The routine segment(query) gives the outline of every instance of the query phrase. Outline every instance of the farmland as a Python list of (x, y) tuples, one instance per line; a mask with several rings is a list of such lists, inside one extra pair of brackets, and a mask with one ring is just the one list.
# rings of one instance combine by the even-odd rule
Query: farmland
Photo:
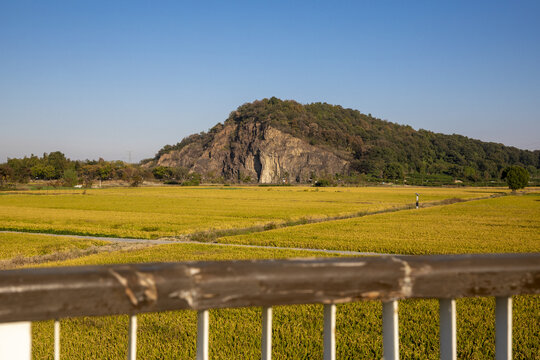
[(421, 192), (422, 202), (431, 202), (454, 198), (469, 199), (507, 191), (503, 189), (485, 188), (367, 188), (254, 187), (191, 187), (160, 187), (156, 188), (116, 188), (110, 189), (41, 191), (18, 193), (0, 193), (0, 230), (11, 230), (52, 233), (144, 238), (149, 239), (165, 236), (175, 236), (208, 230), (242, 228), (317, 218), (328, 218), (395, 208), (414, 203), (414, 192)]
[[(414, 192), (420, 192), (422, 201), (438, 201), (454, 198), (468, 199), (488, 196), (503, 189), (383, 188), (329, 188), (321, 189), (294, 187), (250, 187), (242, 188), (222, 187), (218, 188), (158, 188), (94, 190), (84, 193), (77, 191), (35, 192), (0, 196), (1, 228), (30, 231), (154, 238), (222, 228), (227, 229), (283, 222), (304, 218), (329, 218), (326, 222), (293, 226), (253, 233), (217, 238), (219, 242), (241, 246), (224, 246), (188, 243), (147, 246), (143, 248), (100, 252), (71, 259), (51, 261), (34, 266), (60, 266), (167, 261), (281, 258), (336, 255), (305, 251), (271, 248), (275, 246), (412, 254), (540, 251), (540, 195), (537, 191), (521, 196), (509, 196), (334, 220), (334, 216), (360, 214), (404, 206), (414, 202)], [(126, 358), (128, 316), (62, 319), (62, 357), (70, 359), (100, 359), (105, 352), (110, 359)], [(195, 358), (196, 314), (193, 310), (139, 315), (138, 358), (150, 359)], [(303, 305), (298, 306), (279, 306), (274, 309), (273, 359), (322, 358), (322, 305)], [(367, 301), (338, 305), (336, 334), (338, 358), (382, 358), (381, 316), (381, 302)], [(212, 359), (255, 358), (260, 357), (260, 308), (210, 310), (210, 346)], [(400, 329), (401, 357), (407, 359), (438, 359), (438, 305), (436, 300), (400, 300)], [(494, 298), (475, 298), (457, 300), (458, 358), (481, 359), (494, 357)], [(540, 351), (540, 296), (516, 296), (514, 300), (514, 359), (536, 359)], [(104, 246), (101, 241), (26, 234), (0, 234), (3, 256), (32, 256), (70, 250), (70, 246)], [(52, 359), (52, 321), (33, 323), (33, 351), (35, 359)], [(266, 245), (270, 248), (244, 248), (242, 244)], [(146, 232), (143, 227), (156, 228)]]
[(91, 246), (100, 246), (107, 243), (103, 241), (72, 238), (68, 237), (64, 238), (27, 234), (0, 233), (0, 260), (7, 260), (19, 256), (26, 257), (44, 255), (77, 249), (85, 249)]
[(229, 243), (311, 248), (377, 252), (382, 253), (409, 254), (446, 254), (469, 253), (510, 252), (540, 252), (540, 193), (533, 193), (522, 196), (509, 196), (414, 210), (406, 210), (394, 213), (377, 214), (370, 216), (297, 226), (293, 228), (277, 229), (260, 233), (219, 238), (220, 242)]

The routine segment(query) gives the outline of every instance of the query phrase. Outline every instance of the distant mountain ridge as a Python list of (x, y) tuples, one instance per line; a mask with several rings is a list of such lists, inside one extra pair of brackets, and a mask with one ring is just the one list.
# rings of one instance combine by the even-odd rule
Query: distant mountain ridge
[(382, 179), (396, 179), (413, 174), (439, 174), (475, 181), (479, 179), (498, 179), (503, 169), (510, 165), (520, 165), (536, 173), (540, 167), (540, 151), (522, 150), (500, 144), (472, 139), (459, 135), (446, 135), (425, 130), (416, 131), (412, 127), (393, 123), (362, 114), (358, 111), (324, 103), (301, 104), (292, 100), (281, 100), (273, 97), (244, 104), (230, 114), (223, 124), (219, 123), (207, 132), (188, 136), (175, 145), (167, 145), (156, 154), (155, 158), (147, 162), (146, 166), (182, 167), (208, 178), (219, 177), (231, 181), (270, 183), (311, 181), (314, 177), (359, 174), (363, 174)]

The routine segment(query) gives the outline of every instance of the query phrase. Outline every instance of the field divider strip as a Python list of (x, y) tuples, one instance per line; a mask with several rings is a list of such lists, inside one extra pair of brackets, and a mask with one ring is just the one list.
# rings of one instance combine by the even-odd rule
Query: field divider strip
[(363, 256), (406, 256), (408, 255), (397, 254), (383, 253), (367, 252), (363, 252), (344, 250), (319, 249), (311, 248), (289, 247), (284, 247), (265, 245), (240, 244), (222, 243), (216, 243), (193, 241), (178, 241), (174, 243), (187, 244), (192, 244), (214, 246), (238, 247), (251, 248), (263, 249), (282, 250), (303, 251), (310, 252), (317, 252), (340, 255)]
[(6, 230), (0, 230), (0, 233), (26, 234), (33, 235), (38, 235), (60, 237), (75, 238), (79, 239), (92, 240), (98, 240), (110, 242), (135, 243), (148, 243), (158, 245), (164, 244), (179, 243), (179, 240), (155, 239), (156, 240), (148, 239), (125, 238), (111, 237), (106, 237), (86, 235), (78, 235), (62, 234), (39, 232), (20, 231)]
[[(181, 241), (209, 242), (214, 243), (220, 238), (231, 236), (244, 235), (297, 226), (341, 220), (357, 218), (374, 215), (415, 209), (415, 203), (401, 206), (371, 211), (365, 211), (321, 218), (304, 218), (297, 220), (288, 221), (281, 223), (268, 223), (268, 224), (243, 228), (204, 231), (178, 236), (171, 236)], [(465, 202), (490, 199), (510, 195), (507, 193), (494, 193), (487, 196), (467, 199), (459, 198), (453, 198), (430, 202), (421, 203), (420, 208), (425, 208), (448, 205)]]
[(7, 270), (21, 267), (29, 265), (36, 265), (53, 262), (69, 260), (102, 253), (110, 253), (120, 251), (127, 251), (155, 246), (151, 244), (141, 243), (129, 243), (113, 242), (107, 241), (107, 244), (96, 246), (91, 246), (85, 249), (77, 249), (55, 252), (43, 255), (27, 256), (16, 256), (10, 259), (6, 259), (0, 260), (0, 270)]
[(290, 247), (283, 247), (259, 245), (241, 244), (216, 243), (210, 242), (204, 242), (189, 240), (172, 240), (162, 239), (158, 240), (140, 239), (113, 238), (84, 236), (76, 236), (59, 234), (34, 233), (10, 231), (0, 231), (0, 233), (10, 233), (38, 235), (60, 237), (72, 237), (90, 240), (100, 240), (113, 243), (129, 243), (154, 245), (173, 244), (189, 244), (213, 246), (226, 246), (233, 247), (256, 248), (263, 249), (286, 250), (291, 250), (311, 252), (318, 252), (342, 255), (380, 256), (393, 256), (397, 254), (390, 254), (370, 252), (362, 252), (342, 250), (319, 249)]

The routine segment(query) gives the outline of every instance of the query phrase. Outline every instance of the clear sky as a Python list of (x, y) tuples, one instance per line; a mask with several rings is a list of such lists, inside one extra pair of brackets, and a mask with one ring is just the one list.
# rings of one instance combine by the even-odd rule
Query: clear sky
[(130, 150), (133, 161), (153, 156), (163, 145), (176, 143), (189, 134), (207, 130), (243, 103), (271, 96), (307, 103), (321, 101), (353, 108), (394, 122), (445, 133), (459, 133), (470, 137), (531, 149), (540, 149), (540, 1), (304, 1), (215, 1), (50, 1), (0, 0), (0, 163), (8, 158), (59, 150), (74, 159), (99, 158), (128, 160)]

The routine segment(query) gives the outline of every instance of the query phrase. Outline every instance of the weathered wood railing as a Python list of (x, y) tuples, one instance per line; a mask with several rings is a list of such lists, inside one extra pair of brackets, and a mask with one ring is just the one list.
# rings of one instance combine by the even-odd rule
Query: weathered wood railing
[[(512, 294), (540, 294), (540, 253), (528, 254), (434, 256), (399, 256), (350, 258), (165, 263), (14, 270), (0, 272), (0, 322), (7, 323), (0, 326), (0, 359), (30, 358), (30, 321), (66, 318), (86, 315), (90, 316), (130, 314), (130, 321), (128, 359), (136, 359), (137, 313), (185, 309), (198, 310), (197, 359), (208, 359), (208, 308), (263, 306), (262, 359), (271, 358), (272, 306), (314, 303), (324, 303), (324, 359), (335, 359), (335, 328), (336, 304), (368, 299), (383, 301), (383, 351), (385, 359), (399, 359), (397, 300), (409, 298), (440, 298), (440, 345), (441, 359), (456, 359), (456, 324), (455, 299), (461, 297), (496, 296), (496, 359), (510, 359), (512, 351)], [(59, 323), (55, 322), (55, 359), (59, 358)]]

